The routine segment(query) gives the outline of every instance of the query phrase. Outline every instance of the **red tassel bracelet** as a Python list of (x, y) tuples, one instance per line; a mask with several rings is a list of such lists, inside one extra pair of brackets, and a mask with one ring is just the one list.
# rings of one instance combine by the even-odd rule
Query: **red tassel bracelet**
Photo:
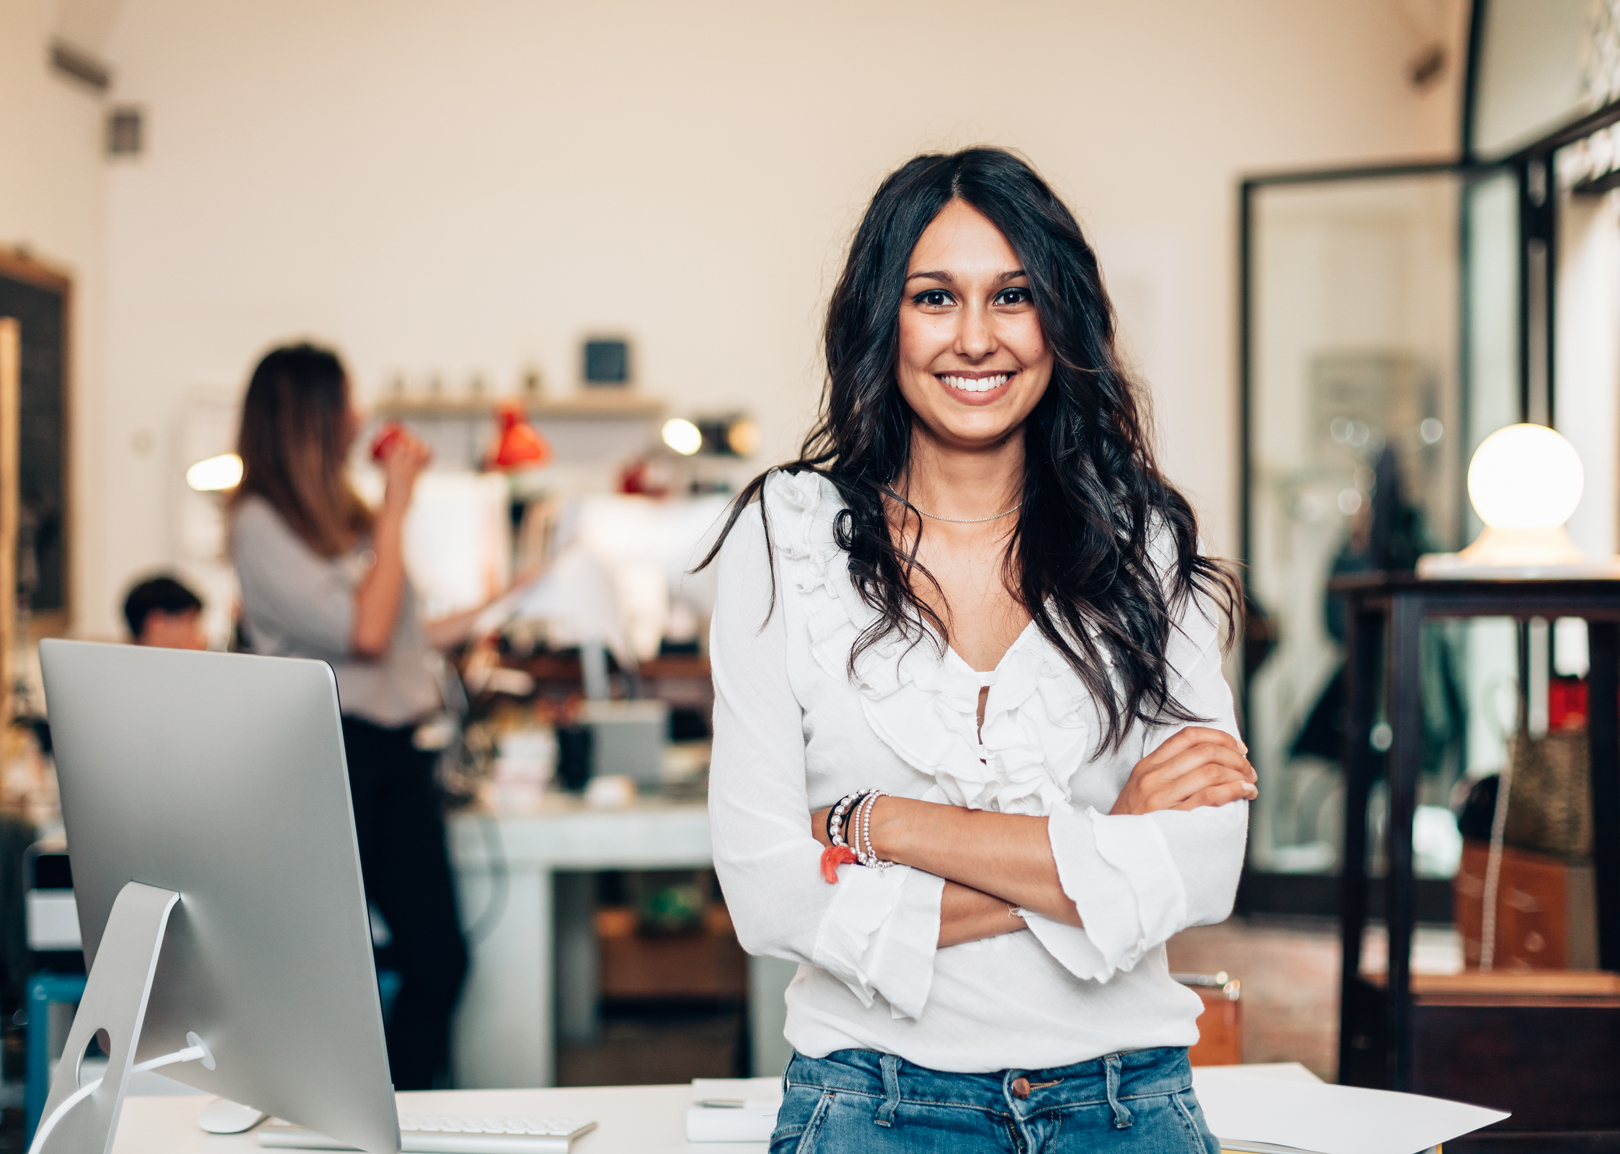
[(859, 860), (853, 850), (848, 845), (826, 846), (821, 856), (820, 863), (821, 873), (827, 884), (836, 884), (838, 880), (837, 867), (843, 864), (854, 864)]

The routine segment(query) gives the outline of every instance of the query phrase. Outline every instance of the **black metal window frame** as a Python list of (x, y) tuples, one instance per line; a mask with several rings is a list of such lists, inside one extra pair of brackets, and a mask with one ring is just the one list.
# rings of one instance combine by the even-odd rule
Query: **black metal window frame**
[[(1517, 363), (1519, 420), (1552, 424), (1556, 414), (1556, 258), (1559, 229), (1559, 206), (1555, 162), (1558, 151), (1620, 121), (1620, 101), (1612, 102), (1512, 151), (1494, 156), (1480, 157), (1474, 143), (1479, 65), (1487, 0), (1474, 0), (1468, 40), (1458, 156), (1453, 159), (1375, 163), (1256, 173), (1240, 180), (1238, 204), (1238, 341), (1240, 460), (1240, 578), (1247, 591), (1253, 562), (1253, 500), (1256, 201), (1264, 190), (1287, 185), (1329, 184), (1444, 175), (1457, 176), (1464, 186), (1458, 217), (1459, 238), (1458, 365), (1460, 398), (1466, 427), (1470, 395), (1470, 219), (1468, 187), (1475, 182), (1507, 174), (1515, 181), (1517, 196)], [(1245, 868), (1246, 882), (1239, 905), (1299, 912), (1330, 913), (1333, 889), (1318, 885), (1284, 887), (1261, 897), (1258, 878)], [(1570, 191), (1577, 195), (1600, 195), (1620, 185), (1619, 169), (1577, 182)], [(1237, 687), (1238, 716), (1248, 721), (1252, 671), (1240, 645), (1241, 673)], [(1450, 903), (1438, 892), (1429, 896), (1436, 910)], [(1327, 874), (1319, 880), (1331, 887)]]
[[(1278, 186), (1345, 183), (1450, 174), (1468, 182), (1508, 173), (1516, 182), (1518, 203), (1518, 371), (1520, 420), (1552, 424), (1556, 410), (1556, 251), (1558, 232), (1558, 198), (1554, 184), (1554, 161), (1558, 151), (1620, 121), (1620, 104), (1617, 100), (1503, 157), (1390, 163), (1273, 172), (1249, 176), (1240, 181), (1238, 236), (1240, 465), (1241, 469), (1240, 556), (1245, 585), (1253, 558), (1253, 385), (1255, 329), (1255, 203), (1261, 191)], [(1459, 253), (1465, 288), (1460, 295), (1459, 340), (1466, 343), (1469, 336), (1467, 276), (1469, 261), (1467, 197), (1460, 213)], [(1465, 346), (1459, 359), (1460, 389), (1465, 407), (1469, 393), (1469, 363)], [(1576, 186), (1576, 192), (1602, 194), (1610, 185), (1608, 176)], [(1250, 670), (1244, 668), (1239, 698), (1246, 710)]]

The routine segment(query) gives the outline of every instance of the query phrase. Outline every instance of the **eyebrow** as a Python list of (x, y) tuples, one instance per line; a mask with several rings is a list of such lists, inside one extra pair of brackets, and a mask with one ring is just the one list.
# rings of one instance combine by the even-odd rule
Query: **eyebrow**
[[(948, 284), (955, 284), (955, 279), (949, 271), (943, 270), (925, 270), (910, 274), (906, 279), (906, 283), (919, 278), (936, 280)], [(1016, 269), (1004, 272), (997, 278), (997, 284), (1028, 275), (1024, 269)]]

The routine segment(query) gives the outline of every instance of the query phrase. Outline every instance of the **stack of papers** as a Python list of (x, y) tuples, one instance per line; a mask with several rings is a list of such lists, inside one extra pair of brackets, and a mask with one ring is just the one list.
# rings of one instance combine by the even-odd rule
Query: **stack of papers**
[(1196, 1068), (1193, 1072), (1194, 1088), (1207, 1121), (1224, 1150), (1273, 1154), (1417, 1154), (1510, 1116), (1505, 1112), (1417, 1095), (1321, 1083), (1302, 1066), (1291, 1064)]
[(747, 1079), (694, 1079), (692, 1084), (693, 1102), (687, 1113), (686, 1134), (688, 1142), (767, 1142), (774, 1129), (782, 1095), (782, 1080), (776, 1076)]
[[(1417, 1154), (1508, 1117), (1505, 1112), (1423, 1096), (1325, 1084), (1298, 1063), (1194, 1068), (1194, 1088), (1208, 1122), (1224, 1150), (1252, 1154)], [(780, 1078), (693, 1080), (693, 1103), (687, 1114), (688, 1142), (768, 1142), (782, 1097)]]

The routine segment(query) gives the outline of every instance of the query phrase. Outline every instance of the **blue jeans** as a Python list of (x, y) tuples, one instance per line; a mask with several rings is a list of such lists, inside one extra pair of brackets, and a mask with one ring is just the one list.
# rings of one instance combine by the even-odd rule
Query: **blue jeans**
[(861, 1049), (839, 1050), (819, 1060), (794, 1054), (784, 1075), (784, 1096), (769, 1154), (881, 1154), (885, 1152), (1004, 1151), (1014, 1154), (1073, 1154), (1096, 1151), (1124, 1154), (1220, 1154), (1191, 1088), (1191, 1073), (1185, 1048), (1158, 1048), (1116, 1054), (1061, 1068), (978, 1074), (948, 1073), (917, 1066), (894, 1056)]

